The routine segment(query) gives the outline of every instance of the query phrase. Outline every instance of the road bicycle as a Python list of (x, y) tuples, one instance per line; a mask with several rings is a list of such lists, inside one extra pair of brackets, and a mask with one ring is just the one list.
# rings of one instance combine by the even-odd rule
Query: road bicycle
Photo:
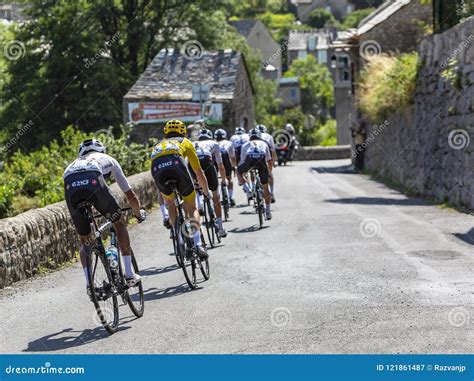
[(213, 248), (222, 241), (219, 235), (219, 227), (217, 223), (217, 220), (211, 196), (204, 196), (204, 201), (203, 205), (204, 215), (203, 214), (204, 220), (204, 225), (206, 228), (207, 234), (209, 241), (211, 247)]
[[(91, 253), (87, 258), (87, 266), (89, 270), (89, 280), (90, 298), (94, 305), (99, 318), (105, 329), (111, 334), (117, 332), (119, 321), (119, 314), (118, 295), (122, 298), (123, 304), (127, 303), (135, 316), (139, 317), (143, 316), (144, 310), (144, 297), (142, 280), (132, 287), (127, 286), (121, 258), (121, 254), (117, 238), (117, 234), (113, 225), (109, 220), (100, 226), (97, 223), (97, 219), (103, 217), (99, 214), (95, 216), (92, 211), (93, 204), (89, 202), (83, 202), (77, 207), (84, 210), (87, 217), (94, 229), (94, 240), (89, 244), (93, 245)], [(131, 255), (132, 265), (135, 273), (140, 274), (136, 259), (132, 250)], [(110, 234), (110, 245), (106, 251), (103, 238), (108, 231)], [(131, 208), (124, 208), (121, 212), (131, 210)]]
[(194, 234), (197, 228), (197, 221), (193, 221), (185, 218), (185, 213), (183, 207), (183, 201), (181, 196), (177, 189), (177, 181), (173, 180), (168, 180), (164, 184), (171, 188), (174, 196), (174, 202), (176, 206), (177, 212), (176, 220), (172, 230), (173, 247), (177, 262), (179, 266), (183, 271), (187, 283), (191, 289), (197, 288), (197, 271), (200, 270), (204, 279), (207, 280), (210, 278), (210, 270), (209, 261), (200, 259), (194, 243)]
[(264, 196), (263, 187), (260, 178), (259, 172), (257, 168), (253, 168), (250, 170), (252, 182), (252, 190), (255, 210), (258, 215), (259, 221), (259, 227), (262, 228), (263, 226), (265, 213)]
[(222, 199), (221, 203), (224, 214), (225, 223), (229, 220), (229, 214), (231, 205), (230, 204), (230, 198), (228, 188), (226, 184), (222, 181), (221, 184), (221, 193)]

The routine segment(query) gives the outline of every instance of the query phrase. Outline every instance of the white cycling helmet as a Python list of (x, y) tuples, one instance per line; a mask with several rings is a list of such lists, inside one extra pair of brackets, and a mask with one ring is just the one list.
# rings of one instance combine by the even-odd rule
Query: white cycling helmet
[(205, 129), (201, 129), (198, 134), (198, 140), (209, 140), (213, 139), (213, 134), (211, 130), (207, 129), (203, 128)]
[(225, 140), (227, 137), (227, 132), (223, 129), (219, 129), (215, 131), (214, 135), (216, 140), (220, 141), (221, 140)]
[(294, 134), (295, 133), (295, 129), (294, 129), (293, 125), (288, 123), (288, 124), (285, 125), (285, 130), (289, 132), (290, 134)]
[(258, 124), (255, 128), (259, 130), (262, 133), (266, 133), (267, 129), (266, 126), (262, 124)]
[(259, 129), (255, 128), (249, 131), (249, 136), (251, 140), (253, 138), (258, 139), (256, 138), (260, 139), (261, 137), (261, 133)]
[(245, 129), (246, 128), (241, 127), (237, 127), (235, 130), (235, 134), (240, 135), (244, 134), (246, 132)]
[(106, 153), (106, 148), (99, 140), (95, 139), (87, 139), (82, 142), (79, 146), (78, 155), (79, 158), (83, 157), (87, 154), (93, 151), (102, 153)]

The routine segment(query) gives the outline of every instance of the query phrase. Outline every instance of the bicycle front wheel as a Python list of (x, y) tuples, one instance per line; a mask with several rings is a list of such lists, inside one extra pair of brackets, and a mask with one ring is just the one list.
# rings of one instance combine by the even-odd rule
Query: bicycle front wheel
[[(127, 298), (128, 304), (135, 316), (139, 317), (143, 316), (145, 306), (144, 301), (144, 294), (143, 290), (142, 281), (132, 287), (128, 288), (127, 293)], [(135, 257), (133, 251), (131, 253), (132, 265), (135, 273), (140, 274), (137, 262)]]
[(108, 262), (104, 255), (98, 249), (94, 249), (88, 259), (89, 271), (89, 285), (91, 292), (91, 298), (100, 321), (106, 330), (111, 334), (115, 333), (118, 327), (119, 319), (119, 313), (117, 297), (115, 290), (115, 286)]
[(180, 224), (177, 218), (176, 225), (176, 231), (177, 246), (179, 258), (184, 275), (187, 283), (191, 289), (195, 289), (197, 287), (196, 266), (195, 260), (192, 256), (192, 247), (190, 243), (190, 238), (187, 237), (193, 237), (193, 232), (187, 230), (186, 226)]

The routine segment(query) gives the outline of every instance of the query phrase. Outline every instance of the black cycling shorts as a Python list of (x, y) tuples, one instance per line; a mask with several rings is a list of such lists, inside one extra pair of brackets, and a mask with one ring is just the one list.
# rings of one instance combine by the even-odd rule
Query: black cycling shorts
[[(200, 156), (199, 159), (202, 170), (203, 170), (208, 183), (209, 190), (213, 192), (218, 190), (218, 184), (219, 186), (218, 178), (218, 174), (212, 158), (208, 156)], [(196, 182), (196, 176), (194, 172), (191, 168), (189, 168), (192, 175)]]
[(164, 184), (169, 180), (175, 180), (177, 183), (177, 189), (183, 199), (191, 199), (194, 195), (194, 187), (193, 182), (185, 161), (180, 155), (172, 154), (156, 158), (152, 163), (152, 175), (158, 188), (163, 195), (169, 199), (173, 197), (173, 188)]
[(254, 168), (258, 169), (259, 174), (260, 178), (262, 184), (267, 184), (269, 177), (269, 171), (267, 165), (264, 154), (260, 157), (246, 157), (246, 161), (238, 166), (238, 170), (241, 175), (247, 172), (251, 169)]
[(93, 171), (75, 173), (68, 175), (64, 180), (65, 197), (67, 206), (71, 215), (75, 227), (80, 236), (88, 236), (91, 232), (91, 226), (84, 209), (77, 208), (79, 204), (86, 201), (92, 203), (97, 211), (111, 221), (115, 222), (119, 220), (121, 216), (121, 209), (112, 193), (106, 184), (104, 179), (101, 173)]
[(242, 146), (235, 147), (235, 152), (236, 162), (238, 163), (240, 162), (241, 154), (241, 150)]
[(221, 152), (223, 163), (225, 170), (226, 177), (230, 177), (232, 174), (232, 166), (229, 154), (228, 152), (223, 153)]

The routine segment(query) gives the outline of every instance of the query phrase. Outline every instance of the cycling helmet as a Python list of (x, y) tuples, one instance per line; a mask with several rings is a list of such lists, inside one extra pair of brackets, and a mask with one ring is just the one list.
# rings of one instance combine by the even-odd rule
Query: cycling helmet
[(289, 132), (290, 134), (294, 134), (295, 133), (295, 129), (294, 129), (293, 125), (288, 123), (288, 124), (285, 125), (285, 130)]
[(267, 129), (265, 125), (261, 124), (260, 124), (255, 127), (255, 128), (259, 130), (262, 133), (266, 133)]
[(237, 127), (235, 130), (235, 134), (240, 135), (244, 134), (246, 132), (245, 129), (246, 128), (241, 127)]
[(249, 135), (250, 139), (260, 139), (261, 137), (261, 131), (256, 128), (249, 130)]
[(83, 157), (88, 153), (92, 152), (93, 151), (97, 152), (104, 153), (106, 152), (106, 148), (99, 140), (95, 139), (87, 139), (82, 142), (79, 146), (78, 155), (78, 157)]
[(227, 138), (227, 132), (223, 129), (219, 129), (215, 131), (214, 135), (217, 141), (224, 140)]
[(213, 134), (211, 130), (207, 129), (203, 128), (205, 129), (201, 129), (198, 134), (198, 140), (209, 140), (213, 139)]
[(186, 126), (182, 121), (178, 120), (170, 120), (165, 124), (164, 129), (164, 134), (167, 135), (174, 132), (180, 135), (185, 136), (187, 131)]

